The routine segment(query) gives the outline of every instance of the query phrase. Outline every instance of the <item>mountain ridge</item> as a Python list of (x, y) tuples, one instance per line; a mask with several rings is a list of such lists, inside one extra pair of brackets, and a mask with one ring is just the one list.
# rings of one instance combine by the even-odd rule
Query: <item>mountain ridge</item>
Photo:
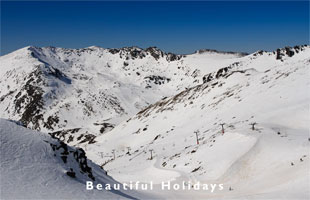
[[(203, 83), (218, 75), (211, 73), (220, 69), (225, 70), (232, 65), (238, 65), (243, 62), (248, 62), (266, 54), (268, 58), (281, 61), (304, 51), (308, 46), (303, 45), (290, 48), (286, 47), (272, 52), (258, 52), (245, 56), (215, 52), (217, 54), (193, 54), (184, 56), (166, 53), (155, 47), (151, 47), (144, 49), (137, 47), (127, 47), (116, 49), (106, 49), (99, 47), (93, 47), (78, 49), (68, 49), (52, 47), (40, 48), (31, 46), (23, 48), (5, 56), (0, 56), (2, 69), (0, 82), (4, 83), (0, 89), (0, 94), (2, 117), (21, 121), (29, 128), (48, 132), (55, 136), (61, 136), (65, 142), (71, 141), (73, 145), (88, 142), (94, 142), (96, 137), (112, 129), (118, 124), (141, 110), (163, 98), (174, 95), (183, 90)], [(73, 120), (66, 113), (72, 109), (73, 104), (75, 108), (77, 119)], [(97, 85), (99, 90), (94, 90), (93, 85)], [(97, 119), (112, 119), (105, 122)], [(127, 102), (130, 98), (133, 104)]]
[[(38, 135), (57, 138), (61, 147), (67, 144), (76, 148), (84, 148), (78, 153), (85, 154), (98, 166), (102, 167), (116, 180), (122, 182), (139, 181), (145, 182), (154, 181), (156, 190), (146, 192), (152, 197), (169, 197), (177, 199), (196, 198), (248, 197), (252, 199), (273, 198), (283, 195), (293, 199), (300, 198), (306, 200), (309, 196), (309, 177), (304, 176), (310, 166), (309, 141), (308, 135), (309, 123), (308, 112), (310, 95), (306, 92), (309, 88), (310, 45), (303, 45), (294, 47), (284, 47), (271, 52), (259, 51), (246, 56), (211, 52), (181, 56), (164, 53), (156, 48), (145, 50), (136, 47), (110, 50), (93, 47), (85, 49), (72, 50), (51, 47), (47, 48), (25, 48), (1, 57), (0, 86), (0, 117), (12, 120), (28, 128), (42, 131)], [(224, 184), (224, 190), (214, 194), (197, 191), (179, 191), (178, 193), (160, 190), (158, 184), (163, 181), (170, 181), (177, 184), (185, 184), (182, 182)], [(0, 120), (0, 124), (7, 129), (14, 126)], [(11, 141), (9, 131), (0, 134)], [(58, 143), (51, 143), (50, 148), (59, 148)], [(22, 130), (17, 138), (23, 143)]]

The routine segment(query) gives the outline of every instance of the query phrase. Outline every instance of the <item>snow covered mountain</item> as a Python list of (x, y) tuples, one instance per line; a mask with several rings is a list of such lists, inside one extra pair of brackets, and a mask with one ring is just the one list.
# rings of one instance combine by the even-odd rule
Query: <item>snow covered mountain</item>
[(201, 83), (203, 75), (231, 62), (243, 55), (235, 53), (222, 53), (214, 51), (205, 51), (190, 55), (177, 55), (164, 52), (155, 47), (144, 49), (136, 47), (129, 47), (118, 49), (105, 49), (97, 47), (91, 47), (83, 49), (68, 49), (49, 47), (44, 48), (26, 47), (0, 58), (1, 67), (0, 78), (0, 117), (20, 121), (27, 127), (36, 130), (47, 132), (69, 144), (82, 146), (86, 143), (94, 143), (97, 136), (113, 129), (116, 125), (132, 116), (147, 106), (167, 96), (173, 95), (184, 89)]
[(1, 195), (1, 199), (134, 199), (144, 197), (134, 191), (114, 190), (109, 191), (105, 190), (100, 191), (96, 190), (87, 191), (85, 188), (85, 181), (91, 181), (97, 183), (114, 185), (112, 184), (118, 183), (110, 177), (106, 175), (104, 170), (86, 158), (84, 150), (70, 147), (62, 142), (52, 138), (46, 134), (30, 130), (8, 120), (0, 119), (0, 131), (1, 143), (0, 147), (1, 157)]
[[(310, 46), (301, 46), (293, 48), (286, 48), (271, 52), (260, 51), (239, 59), (239, 60), (202, 77), (205, 82), (184, 90), (176, 95), (161, 100), (142, 110), (128, 120), (121, 123), (107, 134), (97, 137), (97, 143), (87, 146), (87, 153), (93, 161), (104, 166), (115, 179), (125, 182), (131, 180), (155, 181), (157, 183), (173, 179), (176, 184), (184, 181), (208, 183), (223, 183), (225, 188), (222, 192), (210, 193), (196, 191), (175, 193), (171, 192), (153, 191), (154, 194), (161, 194), (166, 198), (182, 199), (187, 198), (212, 198), (279, 199), (283, 198), (296, 199), (310, 199), (310, 180), (309, 171), (310, 167), (309, 108), (310, 97), (309, 86)], [(106, 157), (112, 154), (112, 149), (116, 157), (115, 161)], [(223, 135), (221, 123), (225, 129)], [(104, 157), (98, 152), (104, 152)]]
[[(1, 158), (1, 172), (5, 170), (3, 163), (7, 166), (14, 165), (15, 154), (8, 150), (11, 143), (29, 144), (33, 141), (41, 148), (33, 151), (26, 146), (21, 153), (39, 151), (48, 156), (42, 162), (53, 162), (52, 168), (36, 169), (44, 174), (55, 173), (48, 180), (55, 176), (60, 186), (71, 185), (75, 192), (80, 186), (78, 182), (97, 177), (102, 182), (114, 182), (110, 177), (105, 176), (101, 166), (116, 180), (127, 183), (131, 181), (155, 182), (155, 190), (148, 191), (151, 198), (183, 199), (230, 198), (249, 199), (310, 199), (308, 170), (310, 169), (309, 108), (310, 95), (309, 88), (310, 47), (306, 45), (293, 47), (287, 47), (271, 52), (261, 51), (248, 55), (242, 53), (222, 52), (211, 50), (201, 50), (189, 55), (177, 55), (164, 52), (154, 47), (143, 49), (136, 47), (116, 49), (105, 49), (98, 47), (75, 49), (26, 47), (10, 54), (0, 57), (0, 117), (18, 121), (28, 128), (47, 133), (65, 142), (61, 143), (45, 134), (31, 131), (6, 121), (0, 120), (1, 140), (1, 153), (6, 152)], [(224, 184), (224, 190), (215, 192), (197, 191), (161, 191), (158, 184), (163, 181), (183, 184), (183, 181)], [(74, 152), (85, 152), (75, 148), (82, 147), (91, 161), (87, 162), (92, 170), (92, 177), (85, 172), (79, 173), (79, 165), (74, 156)], [(66, 159), (70, 162), (64, 163), (61, 152), (54, 153), (53, 148), (58, 148), (65, 143), (76, 147), (68, 147), (73, 155), (69, 154)], [(129, 193), (123, 192), (110, 198), (147, 198), (139, 193)], [(8, 169), (4, 180), (9, 184), (14, 169)], [(71, 168), (76, 174), (75, 180), (66, 174)], [(27, 163), (34, 163), (44, 157), (30, 161), (20, 161)], [(14, 182), (27, 180), (22, 176)], [(44, 185), (44, 179), (35, 179)], [(81, 197), (88, 198), (87, 194), (80, 193)], [(36, 191), (45, 191), (47, 188), (40, 188)], [(63, 191), (60, 187), (54, 189)], [(22, 155), (26, 158), (32, 156)]]

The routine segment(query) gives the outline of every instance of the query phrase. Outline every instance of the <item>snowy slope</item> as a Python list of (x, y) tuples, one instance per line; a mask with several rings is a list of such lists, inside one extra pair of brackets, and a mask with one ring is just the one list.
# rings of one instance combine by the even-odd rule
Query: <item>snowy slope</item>
[[(141, 49), (137, 47), (130, 47), (118, 49), (106, 49), (95, 47), (76, 49), (26, 47), (10, 54), (0, 57), (0, 117), (20, 121), (29, 128), (49, 133), (69, 144), (83, 147), (89, 157), (96, 165), (89, 161), (93, 176), (101, 183), (113, 182), (98, 165), (102, 166), (112, 177), (121, 182), (139, 181), (156, 183), (155, 190), (149, 192), (152, 198), (179, 199), (233, 198), (242, 199), (310, 199), (308, 171), (310, 167), (309, 158), (309, 99), (309, 84), (310, 46), (297, 46), (279, 49), (273, 52), (259, 51), (250, 55), (202, 50), (190, 55), (177, 55), (163, 52), (156, 48)], [(45, 198), (53, 193), (43, 185), (48, 183), (54, 191), (60, 191), (60, 196), (89, 198), (89, 194), (79, 188), (85, 186), (81, 183), (92, 177), (89, 172), (79, 173), (79, 165), (70, 153), (67, 158), (68, 162), (64, 163), (61, 152), (56, 151), (56, 157), (51, 147), (55, 148), (64, 145), (44, 134), (27, 130), (1, 119), (1, 170), (7, 174), (4, 178), (6, 184), (2, 184), (5, 198), (12, 192), (11, 177), (15, 177), (13, 182), (28, 183), (19, 191), (27, 191), (33, 189), (28, 180), (34, 180), (37, 191), (47, 192), (39, 194), (39, 198)], [(161, 191), (158, 183), (169, 180), (179, 184), (183, 181), (224, 184), (224, 190), (212, 192), (200, 191)], [(118, 198), (129, 197), (148, 198), (140, 193), (106, 193), (101, 191), (90, 193), (93, 198)], [(73, 179), (65, 174), (70, 168), (77, 173), (77, 178)], [(49, 163), (46, 168), (32, 165), (38, 161)], [(35, 171), (42, 172), (42, 178), (33, 177)], [(16, 143), (25, 148), (10, 148)], [(221, 123), (224, 123), (225, 133), (221, 132)], [(30, 166), (20, 170), (21, 163)], [(34, 151), (43, 152), (32, 158)], [(250, 123), (257, 123), (252, 131)], [(196, 133), (199, 138), (199, 144), (196, 143)], [(23, 193), (16, 193), (16, 197), (21, 197)], [(72, 149), (83, 154), (83, 150)], [(16, 159), (16, 155), (21, 155), (20, 159)], [(29, 143), (36, 143), (29, 148)]]
[[(99, 142), (87, 146), (87, 153), (93, 161), (99, 164), (103, 164), (105, 169), (117, 180), (125, 182), (131, 180), (153, 181), (157, 183), (164, 181), (171, 180), (177, 183), (184, 181), (211, 183), (224, 183), (224, 190), (210, 193), (196, 191), (186, 192), (171, 192), (153, 191), (153, 193), (160, 193), (166, 198), (193, 198), (198, 199), (210, 197), (219, 198), (264, 199), (268, 198), (309, 199), (310, 195), (309, 158), (309, 123), (309, 103), (310, 99), (309, 86), (310, 46), (298, 46), (300, 47), (280, 49), (274, 52), (257, 52), (204, 76), (204, 83), (184, 90), (178, 94), (164, 99), (144, 109), (106, 134), (95, 138)], [(107, 156), (112, 156), (112, 150), (116, 151), (116, 159), (112, 160)], [(220, 123), (224, 123), (225, 133), (221, 132)], [(196, 132), (199, 138), (199, 145), (196, 144)], [(253, 130), (251, 124), (257, 122)], [(153, 159), (149, 158), (152, 149)], [(104, 151), (104, 157), (99, 153)]]
[(86, 143), (95, 143), (95, 137), (111, 130), (114, 126), (127, 119), (145, 107), (167, 96), (173, 95), (184, 89), (201, 83), (203, 75), (214, 70), (227, 65), (239, 59), (242, 55), (234, 53), (202, 52), (189, 55), (177, 55), (163, 52), (155, 47), (144, 49), (136, 47), (129, 47), (118, 49), (106, 49), (98, 47), (92, 47), (81, 49), (69, 49), (50, 47), (41, 48), (35, 47), (27, 47), (0, 57), (1, 68), (0, 75), (0, 117), (21, 121), (27, 127), (33, 129), (51, 133), (65, 142), (74, 145), (82, 146)]
[[(1, 199), (127, 199), (142, 198), (142, 196), (136, 192), (132, 191), (100, 191), (96, 190), (88, 191), (85, 188), (85, 181), (92, 181), (103, 184), (109, 183), (110, 184), (117, 183), (111, 177), (107, 176), (101, 168), (90, 161), (86, 158), (83, 151), (79, 149), (72, 148), (45, 134), (27, 129), (7, 120), (0, 119), (1, 155)], [(74, 172), (76, 178), (66, 175), (67, 172)]]

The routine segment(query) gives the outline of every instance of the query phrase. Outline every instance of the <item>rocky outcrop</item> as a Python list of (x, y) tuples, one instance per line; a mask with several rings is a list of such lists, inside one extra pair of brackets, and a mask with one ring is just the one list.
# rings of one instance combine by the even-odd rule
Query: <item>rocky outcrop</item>
[[(87, 159), (85, 152), (83, 149), (79, 148), (76, 149), (69, 146), (63, 142), (62, 141), (56, 142), (52, 142), (44, 141), (48, 143), (49, 143), (51, 147), (54, 152), (54, 156), (59, 157), (67, 167), (69, 169), (66, 173), (69, 177), (75, 178), (77, 173), (82, 175), (84, 174), (92, 180), (93, 180), (94, 182), (95, 178), (92, 172), (92, 168), (88, 166)], [(78, 171), (74, 171), (73, 169), (79, 169)]]

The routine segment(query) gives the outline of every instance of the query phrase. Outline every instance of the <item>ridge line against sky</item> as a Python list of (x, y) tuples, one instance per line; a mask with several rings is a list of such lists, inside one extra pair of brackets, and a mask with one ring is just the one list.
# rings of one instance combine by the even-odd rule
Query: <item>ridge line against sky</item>
[(126, 46), (138, 46), (144, 48), (151, 46), (155, 46), (167, 52), (182, 54), (188, 54), (200, 49), (215, 49), (220, 51), (253, 52), (261, 49), (271, 51), (279, 47), (309, 44), (309, 1), (276, 1), (272, 2), (262, 1), (251, 2), (247, 1), (241, 1), (235, 2), (231, 1), (221, 2), (200, 1), (194, 2), (162, 2), (139, 2), (112, 2), (100, 1), (84, 2), (80, 1), (72, 2), (46, 2), (42, 1), (24, 2), (1, 1), (1, 56), (25, 46), (55, 46), (67, 48), (82, 48), (90, 46), (99, 46), (105, 48), (118, 48)]

